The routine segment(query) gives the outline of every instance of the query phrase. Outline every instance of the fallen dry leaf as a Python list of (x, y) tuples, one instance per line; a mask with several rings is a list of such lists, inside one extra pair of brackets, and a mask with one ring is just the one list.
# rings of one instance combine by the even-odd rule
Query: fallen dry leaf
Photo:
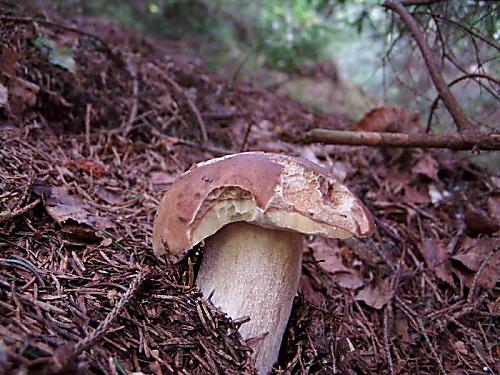
[(449, 284), (449, 285), (453, 285), (453, 280), (451, 272), (449, 258), (449, 254), (446, 246), (443, 242), (439, 240), (429, 239), (424, 239), (421, 247), (420, 248), (420, 252), (424, 258), (427, 265), (430, 269), (434, 271), (435, 275), (441, 280)]
[(352, 129), (358, 131), (385, 132), (400, 132), (409, 133), (414, 132), (423, 127), (420, 117), (418, 113), (411, 113), (400, 107), (383, 107), (379, 108), (376, 108), (367, 113), (359, 122), (354, 125)]
[(490, 217), (489, 217), (487, 213), (481, 210), (468, 207), (465, 213), (465, 222), (467, 225), (468, 229), (475, 233), (492, 234), (500, 230), (500, 223), (496, 220)]
[(465, 280), (467, 285), (470, 286), (473, 280), (475, 273), (479, 270), (481, 265), (491, 252), (496, 247), (497, 251), (487, 263), (478, 279), (478, 284), (487, 288), (493, 288), (500, 279), (500, 250), (500, 246), (497, 239), (493, 238), (485, 238), (477, 239), (466, 237), (463, 242), (459, 251), (452, 258), (453, 260), (458, 262), (469, 270), (474, 272), (472, 275), (457, 268), (457, 270)]
[(404, 187), (404, 197), (407, 202), (415, 204), (429, 204), (431, 200), (430, 199), (429, 195), (425, 190), (421, 192), (421, 189), (412, 187), (408, 185)]
[(358, 292), (356, 296), (356, 300), (365, 302), (367, 305), (376, 309), (380, 309), (384, 307), (389, 301), (391, 296), (390, 283), (390, 278), (380, 280), (376, 280), (366, 286)]
[(79, 197), (71, 193), (66, 187), (58, 186), (52, 186), (50, 189), (50, 193), (45, 199), (45, 207), (48, 214), (59, 224), (63, 224), (70, 219), (77, 223), (84, 224), (103, 230), (114, 226), (108, 219), (93, 214), (91, 207), (87, 204)]
[(320, 268), (333, 275), (330, 277), (337, 282), (341, 287), (351, 289), (357, 289), (363, 286), (364, 282), (363, 278), (356, 269), (350, 268), (344, 265), (344, 259), (353, 257), (352, 251), (347, 248), (333, 245), (332, 241), (326, 240), (322, 238), (318, 238), (316, 241), (308, 245), (311, 249), (314, 257), (319, 263)]
[(90, 174), (93, 174), (94, 176), (99, 178), (103, 176), (105, 171), (103, 165), (87, 159), (84, 159), (80, 161), (80, 168), (84, 171)]
[(111, 205), (116, 205), (121, 203), (123, 199), (121, 195), (105, 187), (100, 187), (96, 189), (96, 195), (105, 202)]
[(66, 163), (66, 167), (73, 169), (77, 169), (88, 174), (92, 174), (94, 177), (99, 178), (103, 177), (105, 172), (104, 166), (100, 163), (89, 159), (80, 159), (78, 160), (70, 160)]
[(350, 272), (340, 272), (332, 275), (332, 279), (336, 281), (341, 287), (349, 289), (358, 289), (364, 285), (364, 281), (361, 275), (351, 270)]
[(325, 299), (325, 296), (319, 291), (315, 288), (311, 280), (311, 278), (304, 274), (302, 274), (300, 279), (299, 290), (306, 300), (318, 306), (320, 306)]
[(500, 194), (496, 194), (491, 196), (488, 198), (488, 214), (498, 222), (500, 222)]
[(325, 271), (330, 273), (345, 272), (350, 272), (350, 269), (344, 265), (342, 259), (341, 252), (339, 248), (335, 246), (331, 246), (321, 239), (319, 239), (314, 242), (308, 245), (308, 246), (312, 251), (314, 258), (318, 261), (320, 261), (319, 266)]
[(412, 174), (417, 175), (421, 175), (425, 176), (434, 181), (439, 181), (438, 174), (438, 162), (430, 154), (424, 153), (419, 159), (415, 165), (411, 169)]

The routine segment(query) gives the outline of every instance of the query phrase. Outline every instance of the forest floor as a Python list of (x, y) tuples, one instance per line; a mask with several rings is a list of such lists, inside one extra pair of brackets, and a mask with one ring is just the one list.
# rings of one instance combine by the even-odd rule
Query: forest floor
[(345, 129), (353, 125), (349, 119), (333, 114), (318, 114), (276, 92), (211, 74), (200, 59), (183, 53), (179, 42), (156, 40), (99, 19), (76, 17), (70, 20), (48, 11), (40, 19), (16, 8), (0, 12), (0, 249), (0, 373), (27, 374), (225, 373), (230, 374), (252, 373), (251, 351), (237, 332), (238, 324), (201, 297), (193, 282), (198, 256), (193, 252), (189, 262), (173, 265), (152, 255), (151, 230), (156, 207), (168, 186), (193, 163), (217, 156), (248, 150), (261, 150), (303, 157), (329, 168), (366, 203), (376, 218), (377, 230), (373, 238), (343, 240), (307, 239), (300, 289), (284, 339), (276, 373), (373, 374), (500, 374), (500, 295), (498, 287), (500, 260), (498, 232), (500, 219), (500, 179), (452, 152), (302, 144), (301, 134), (315, 127)]

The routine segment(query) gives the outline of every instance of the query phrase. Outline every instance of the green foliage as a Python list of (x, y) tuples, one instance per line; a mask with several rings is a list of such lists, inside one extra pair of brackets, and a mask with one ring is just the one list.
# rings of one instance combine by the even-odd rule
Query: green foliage
[(264, 55), (269, 66), (281, 70), (291, 70), (297, 65), (305, 61), (318, 59), (324, 51), (324, 47), (332, 35), (332, 29), (317, 10), (321, 2), (314, 0), (296, 0), (282, 1), (266, 0), (261, 3), (260, 16), (257, 23), (258, 49)]

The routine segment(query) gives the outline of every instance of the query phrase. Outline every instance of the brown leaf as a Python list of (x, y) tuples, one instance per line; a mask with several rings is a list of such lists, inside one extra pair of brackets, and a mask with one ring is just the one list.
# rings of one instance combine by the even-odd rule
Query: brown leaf
[(323, 270), (330, 273), (345, 272), (350, 272), (350, 269), (343, 265), (340, 248), (336, 246), (332, 246), (326, 243), (324, 239), (318, 239), (307, 246), (312, 249), (313, 257), (318, 261), (322, 261), (318, 264)]
[(404, 193), (405, 191), (404, 197), (405, 201), (409, 203), (420, 204), (424, 204), (426, 205), (430, 203), (430, 199), (429, 195), (425, 190), (421, 192), (421, 189), (410, 187), (412, 186), (405, 186), (404, 189)]
[[(499, 240), (495, 238), (490, 238), (474, 239), (466, 236), (458, 253), (452, 257), (453, 260), (458, 262), (469, 270), (475, 273), (479, 270), (482, 263), (492, 250), (496, 247), (497, 251), (488, 262), (478, 279), (478, 284), (487, 288), (493, 288), (500, 279), (500, 251), (497, 250), (500, 248)], [(458, 267), (456, 272), (461, 272), (466, 284), (470, 286), (473, 280), (474, 274), (469, 274), (463, 271)]]
[(434, 181), (439, 181), (438, 174), (438, 164), (436, 160), (429, 154), (425, 153), (420, 158), (411, 170), (412, 174), (417, 175), (421, 175), (425, 176)]
[(449, 285), (453, 285), (453, 280), (451, 272), (449, 258), (449, 254), (447, 248), (442, 241), (431, 239), (424, 239), (421, 247), (420, 248), (420, 252), (424, 258), (427, 265), (430, 269), (434, 271), (435, 275), (441, 280), (449, 284)]
[(96, 195), (101, 199), (107, 203), (111, 205), (116, 205), (122, 202), (122, 197), (117, 193), (104, 187), (100, 187), (96, 189)]
[(422, 125), (420, 117), (417, 113), (410, 113), (400, 107), (383, 107), (379, 108), (376, 108), (367, 113), (358, 123), (353, 126), (353, 130), (359, 131), (382, 132), (400, 132), (409, 133), (417, 131)]
[(500, 228), (500, 224), (498, 221), (491, 218), (487, 215), (487, 213), (481, 210), (468, 207), (465, 213), (465, 222), (469, 230), (473, 232), (478, 233), (491, 234), (497, 232)]
[(332, 279), (336, 281), (341, 287), (349, 289), (358, 289), (364, 285), (364, 281), (361, 275), (360, 275), (352, 270), (349, 272), (340, 272), (332, 275)]
[(96, 234), (95, 229), (86, 225), (77, 224), (71, 223), (65, 223), (61, 228), (64, 233), (71, 235), (75, 239), (86, 241), (91, 241), (93, 242), (98, 240), (100, 238)]
[(358, 289), (364, 285), (364, 280), (357, 270), (348, 267), (344, 265), (344, 259), (350, 259), (353, 255), (351, 250), (345, 247), (339, 247), (335, 245), (334, 241), (319, 238), (314, 242), (309, 245), (315, 259), (319, 261), (318, 265), (325, 271), (332, 274), (332, 279), (336, 281), (341, 287), (351, 289)]
[(494, 218), (497, 222), (500, 222), (500, 194), (496, 194), (491, 196), (488, 198), (488, 212), (490, 216), (490, 217)]
[(77, 169), (88, 174), (92, 174), (95, 178), (102, 178), (105, 172), (104, 166), (100, 163), (89, 159), (80, 159), (78, 160), (69, 160), (64, 165), (70, 169)]
[(367, 305), (372, 307), (376, 309), (380, 309), (384, 307), (389, 301), (391, 296), (390, 283), (390, 278), (380, 280), (376, 280), (366, 286), (358, 292), (356, 296), (356, 300), (365, 302)]
[(325, 299), (325, 296), (319, 291), (315, 288), (310, 278), (306, 274), (302, 274), (300, 279), (299, 290), (306, 300), (318, 306), (320, 306)]
[(50, 195), (45, 200), (45, 207), (49, 215), (59, 224), (63, 225), (66, 221), (71, 220), (81, 224), (85, 224), (102, 230), (113, 227), (112, 223), (108, 220), (106, 218), (100, 217), (92, 213), (92, 208), (77, 196), (70, 193), (70, 191), (65, 187), (59, 187), (53, 186), (50, 191)]
[(81, 169), (89, 174), (91, 174), (95, 177), (99, 178), (103, 176), (104, 174), (104, 167), (103, 165), (87, 159), (84, 159), (80, 161), (80, 167)]

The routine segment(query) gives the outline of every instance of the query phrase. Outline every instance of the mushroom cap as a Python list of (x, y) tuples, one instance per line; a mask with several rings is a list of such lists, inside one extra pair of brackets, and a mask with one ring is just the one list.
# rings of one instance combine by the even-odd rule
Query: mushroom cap
[(179, 178), (164, 195), (155, 218), (153, 230), (153, 248), (156, 255), (167, 253), (175, 261), (180, 260), (188, 250), (226, 225), (233, 222), (244, 221), (265, 227), (336, 238), (363, 237), (370, 236), (374, 230), (374, 222), (371, 214), (361, 201), (325, 169), (309, 161), (289, 156), (260, 152), (247, 152), (214, 159), (196, 164)]

